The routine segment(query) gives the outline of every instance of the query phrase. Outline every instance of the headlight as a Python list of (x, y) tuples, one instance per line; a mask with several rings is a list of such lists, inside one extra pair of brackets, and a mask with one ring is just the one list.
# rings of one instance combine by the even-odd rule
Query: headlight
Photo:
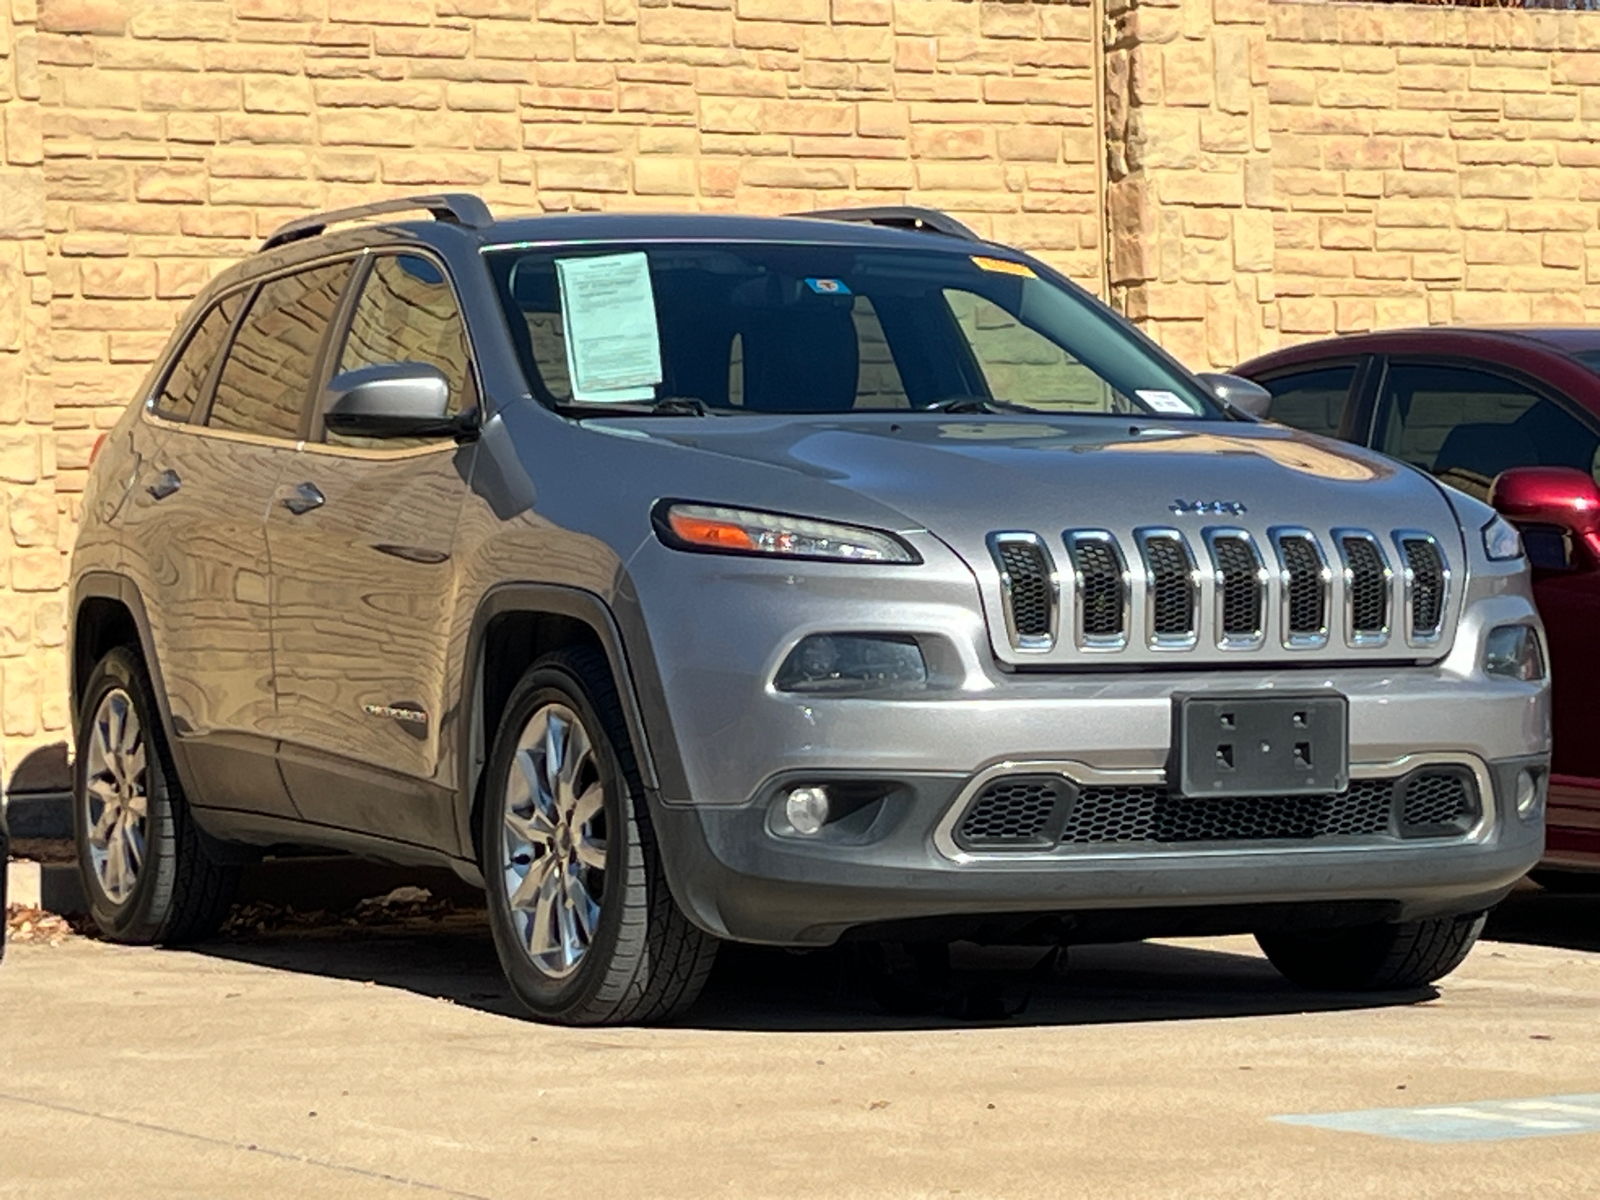
[(1497, 561), (1509, 560), (1523, 557), (1524, 552), (1520, 535), (1516, 528), (1497, 514), (1481, 531), (1485, 551), (1489, 559)]
[(1483, 661), (1484, 674), (1529, 682), (1541, 680), (1545, 677), (1545, 666), (1537, 632), (1530, 626), (1517, 624), (1498, 626), (1491, 630), (1486, 640)]
[(928, 677), (927, 665), (917, 640), (905, 634), (813, 634), (803, 639), (786, 658), (773, 681), (778, 691), (814, 694), (855, 694), (926, 687)]
[(818, 560), (916, 564), (922, 561), (913, 548), (891, 533), (853, 526), (771, 513), (678, 502), (662, 502), (654, 513), (655, 530), (665, 544), (684, 550)]

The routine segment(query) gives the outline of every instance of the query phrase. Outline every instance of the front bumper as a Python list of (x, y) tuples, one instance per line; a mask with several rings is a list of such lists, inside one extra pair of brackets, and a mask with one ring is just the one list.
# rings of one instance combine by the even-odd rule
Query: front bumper
[(1039, 854), (963, 854), (940, 842), (953, 807), (969, 789), (965, 775), (901, 775), (868, 820), (842, 824), (837, 834), (808, 841), (786, 830), (775, 814), (792, 777), (774, 779), (746, 806), (685, 808), (655, 805), (655, 818), (674, 896), (693, 921), (716, 935), (742, 941), (797, 946), (829, 945), (849, 931), (907, 923), (924, 935), (946, 937), (1023, 927), (1020, 918), (1049, 917), (1068, 939), (1094, 940), (1409, 920), (1483, 910), (1498, 901), (1542, 855), (1543, 819), (1518, 817), (1513, 798), (1517, 774), (1525, 768), (1547, 773), (1547, 755), (1474, 763), (1490, 789), (1479, 825), (1463, 837), (1410, 840), (1378, 838), (1290, 842), (1076, 847)]

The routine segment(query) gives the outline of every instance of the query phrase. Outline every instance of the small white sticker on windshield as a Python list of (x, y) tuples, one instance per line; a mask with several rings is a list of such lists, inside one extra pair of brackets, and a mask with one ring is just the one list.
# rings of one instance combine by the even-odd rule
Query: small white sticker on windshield
[(1168, 390), (1136, 390), (1134, 395), (1156, 413), (1175, 415), (1195, 415), (1195, 408), (1175, 393)]
[(574, 400), (582, 402), (635, 401), (654, 399), (654, 387), (663, 379), (659, 336), (647, 255), (641, 251), (620, 254), (557, 260), (566, 355)]

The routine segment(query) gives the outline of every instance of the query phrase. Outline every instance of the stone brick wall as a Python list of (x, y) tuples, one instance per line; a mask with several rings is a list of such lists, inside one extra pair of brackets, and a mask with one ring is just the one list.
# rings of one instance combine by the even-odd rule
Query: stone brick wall
[(1277, 202), (1274, 273), (1277, 329), (1285, 340), (1386, 326), (1454, 322), (1581, 322), (1595, 319), (1600, 303), (1600, 124), (1600, 14), (1395, 6), (1274, 3), (1266, 29), (1273, 183)]
[(443, 186), (478, 190), (498, 211), (693, 208), (777, 212), (854, 203), (920, 203), (946, 208), (984, 232), (1036, 251), (1112, 301), (1195, 367), (1225, 367), (1286, 340), (1381, 325), (1459, 320), (1584, 320), (1600, 296), (1600, 15), (1265, 0), (0, 0), (0, 483), (7, 521), (0, 542), (0, 733), (11, 787), (61, 781), (66, 732), (61, 584), (92, 444), (121, 409), (188, 301), (219, 267), (249, 252), (276, 224), (309, 210)]

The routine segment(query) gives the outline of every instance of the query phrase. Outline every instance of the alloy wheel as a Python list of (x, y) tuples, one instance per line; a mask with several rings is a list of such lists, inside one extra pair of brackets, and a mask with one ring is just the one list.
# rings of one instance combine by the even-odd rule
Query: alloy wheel
[(142, 726), (129, 694), (119, 687), (106, 692), (95, 713), (85, 767), (85, 800), (87, 807), (88, 850), (97, 881), (107, 897), (115, 904), (124, 903), (134, 890), (146, 856), (146, 827), (149, 814), (146, 747)]
[(607, 859), (604, 789), (593, 739), (576, 713), (563, 703), (549, 702), (536, 709), (524, 725), (514, 753), (502, 801), (503, 819), (502, 880), (518, 942), (534, 966), (551, 978), (564, 978), (577, 969), (597, 935)]

